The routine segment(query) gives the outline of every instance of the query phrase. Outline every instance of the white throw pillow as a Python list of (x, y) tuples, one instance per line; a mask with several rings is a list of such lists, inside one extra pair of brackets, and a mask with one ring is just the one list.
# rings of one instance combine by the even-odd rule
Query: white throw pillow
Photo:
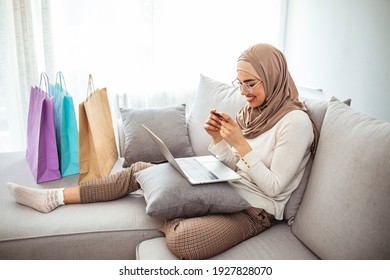
[(234, 119), (238, 110), (244, 106), (246, 102), (245, 98), (241, 96), (239, 90), (228, 84), (220, 82), (208, 77), (201, 75), (193, 106), (189, 115), (187, 124), (189, 136), (191, 140), (191, 145), (194, 151), (197, 156), (205, 155), (209, 155), (208, 147), (211, 141), (210, 137), (204, 129), (203, 126), (209, 114), (211, 108), (215, 108), (219, 111), (222, 111), (228, 114)]

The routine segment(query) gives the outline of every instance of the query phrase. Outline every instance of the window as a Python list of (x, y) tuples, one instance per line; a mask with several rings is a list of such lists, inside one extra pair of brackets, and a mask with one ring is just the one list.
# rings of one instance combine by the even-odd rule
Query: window
[(0, 41), (0, 60), (0, 151), (24, 150), (25, 145), (28, 103), (30, 87), (38, 85), (40, 72), (45, 71), (49, 76), (51, 84), (55, 82), (56, 71), (63, 71), (68, 90), (73, 97), (76, 105), (84, 100), (87, 95), (88, 74), (92, 74), (96, 88), (107, 87), (114, 119), (118, 117), (117, 107), (121, 105), (139, 107), (172, 105), (180, 103), (191, 103), (201, 73), (228, 83), (235, 78), (235, 64), (240, 53), (254, 43), (265, 42), (278, 46), (280, 41), (281, 1), (267, 0), (236, 0), (232, 1), (216, 0), (82, 0), (58, 0), (54, 1), (44, 0), (5, 0), (0, 3), (0, 36), (7, 39)]

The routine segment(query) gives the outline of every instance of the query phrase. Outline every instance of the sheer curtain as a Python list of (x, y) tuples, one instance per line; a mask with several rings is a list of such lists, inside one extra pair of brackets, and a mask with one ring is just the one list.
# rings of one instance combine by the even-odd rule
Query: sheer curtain
[(235, 78), (235, 65), (238, 55), (247, 47), (258, 42), (265, 42), (281, 47), (280, 43), (283, 35), (283, 0), (126, 0), (13, 0), (0, 0), (0, 75), (0, 152), (25, 149), (27, 116), (30, 87), (39, 84), (39, 73), (45, 71), (49, 76), (50, 82), (54, 83), (57, 70), (63, 72), (68, 90), (73, 97), (76, 105), (84, 100), (87, 94), (88, 74), (93, 74), (95, 88), (107, 87), (114, 119), (118, 117), (118, 107), (123, 106), (143, 107), (175, 105), (181, 103), (190, 105), (198, 83), (199, 75), (203, 74), (227, 83)]
[(45, 69), (51, 69), (53, 64), (50, 57), (51, 51), (50, 40), (51, 32), (49, 31), (50, 23), (46, 20), (42, 20), (42, 16), (50, 13), (48, 6), (48, 0), (39, 1), (21, 0), (0, 0), (0, 152), (7, 152), (25, 149), (26, 141), (26, 128), (28, 111), (30, 87), (39, 84), (39, 73)]

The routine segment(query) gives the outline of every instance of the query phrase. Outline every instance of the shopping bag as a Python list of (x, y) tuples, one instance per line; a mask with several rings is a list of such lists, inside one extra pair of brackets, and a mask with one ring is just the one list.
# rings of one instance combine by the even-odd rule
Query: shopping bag
[[(39, 183), (61, 179), (57, 150), (54, 117), (54, 99), (48, 95), (48, 78), (46, 74), (42, 72), (40, 82), (40, 87), (31, 87), (29, 106), (27, 132), (27, 142), (26, 157), (29, 167), (36, 182)], [(42, 80), (44, 80), (46, 84), (46, 92), (42, 88)]]
[(84, 102), (79, 105), (79, 160), (80, 168), (79, 183), (106, 176), (109, 174), (118, 158), (116, 143), (111, 114), (106, 88), (94, 90), (92, 76), (89, 74), (88, 89), (88, 95)]
[(64, 176), (79, 174), (79, 155), (78, 132), (77, 122), (76, 117), (72, 95), (71, 97), (67, 91), (64, 77), (62, 72), (57, 72), (55, 84), (49, 84), (49, 94), (54, 97), (54, 110), (56, 134), (56, 140), (58, 152), (61, 175)]

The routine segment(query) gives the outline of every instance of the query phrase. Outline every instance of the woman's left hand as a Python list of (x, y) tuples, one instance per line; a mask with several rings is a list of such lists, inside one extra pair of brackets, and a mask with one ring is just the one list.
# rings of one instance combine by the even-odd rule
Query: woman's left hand
[(223, 118), (222, 122), (221, 120), (220, 134), (227, 143), (232, 146), (237, 150), (241, 157), (242, 157), (250, 151), (253, 149), (251, 147), (243, 135), (241, 129), (238, 125), (230, 116), (225, 113), (221, 112), (223, 113), (220, 113)]

